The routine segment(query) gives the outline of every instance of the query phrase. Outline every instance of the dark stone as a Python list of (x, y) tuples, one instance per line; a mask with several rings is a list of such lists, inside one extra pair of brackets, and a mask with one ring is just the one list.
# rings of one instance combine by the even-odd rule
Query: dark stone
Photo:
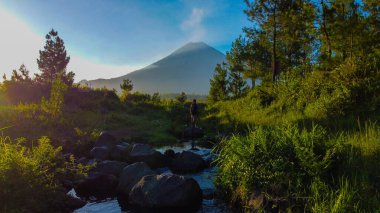
[(117, 187), (117, 192), (122, 195), (127, 196), (132, 188), (143, 176), (155, 174), (156, 173), (152, 170), (150, 168), (146, 163), (142, 162), (138, 162), (130, 165), (124, 168), (121, 173), (119, 180), (119, 183)]
[(124, 162), (107, 160), (106, 161), (102, 161), (96, 164), (96, 167), (92, 170), (95, 172), (114, 175), (114, 176), (119, 177), (121, 172), (122, 172), (123, 168), (127, 166), (128, 164)]
[(205, 135), (204, 134), (203, 130), (197, 127), (191, 128), (193, 127), (189, 127), (185, 129), (184, 134), (184, 138), (189, 139), (196, 139), (201, 138)]
[(110, 149), (107, 147), (94, 147), (90, 152), (90, 153), (92, 157), (97, 159), (104, 160), (108, 159), (110, 154)]
[(127, 160), (128, 158), (129, 153), (130, 149), (128, 146), (121, 145), (117, 145), (113, 147), (110, 152), (110, 157), (112, 160), (123, 161)]
[(117, 145), (117, 140), (114, 136), (107, 132), (102, 132), (99, 137), (95, 143), (94, 147), (103, 147), (103, 146), (111, 148)]
[(85, 197), (94, 196), (100, 199), (114, 196), (115, 192), (118, 182), (117, 178), (114, 175), (95, 173), (92, 176), (88, 177), (80, 182), (75, 189), (78, 195), (81, 196)]
[(129, 194), (129, 204), (133, 207), (142, 211), (153, 210), (162, 212), (166, 211), (171, 212), (183, 212), (194, 211), (200, 208), (202, 201), (202, 192), (197, 182), (192, 178), (186, 178), (186, 177), (173, 174), (163, 174), (159, 175), (153, 175), (145, 176), (134, 186)]
[(130, 153), (130, 156), (147, 156), (153, 154), (155, 150), (149, 145), (147, 144), (136, 143), (138, 144), (134, 144), (132, 149)]
[(210, 200), (214, 199), (216, 197), (216, 193), (214, 189), (204, 189), (202, 192), (203, 196), (203, 199)]
[(176, 155), (175, 159), (171, 162), (170, 168), (173, 172), (178, 173), (187, 173), (198, 172), (204, 169), (207, 165), (205, 161), (201, 156), (189, 151), (184, 151), (181, 153)]
[(135, 144), (132, 149), (130, 153), (128, 158), (128, 162), (132, 163), (139, 162), (144, 162), (148, 164), (151, 168), (158, 168), (163, 167), (167, 165), (167, 161), (164, 155), (163, 155), (159, 152), (155, 150), (150, 146), (146, 144)]
[(65, 195), (64, 203), (63, 201), (65, 207), (64, 208), (68, 211), (62, 211), (65, 212), (71, 212), (77, 209), (81, 208), (86, 205), (86, 202), (80, 199), (67, 195), (66, 197)]
[(165, 156), (172, 159), (175, 158), (175, 154), (174, 150), (170, 149), (169, 149), (165, 151), (164, 154)]

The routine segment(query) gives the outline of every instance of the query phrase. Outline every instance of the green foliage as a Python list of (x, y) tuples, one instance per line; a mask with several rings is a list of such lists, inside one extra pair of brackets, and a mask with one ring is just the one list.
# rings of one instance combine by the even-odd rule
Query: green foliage
[(42, 74), (36, 74), (36, 82), (51, 85), (55, 79), (59, 76), (67, 85), (71, 86), (73, 83), (75, 74), (72, 72), (66, 73), (66, 67), (70, 60), (65, 49), (64, 42), (58, 35), (58, 32), (53, 29), (46, 35), (46, 43), (43, 50), (40, 51), (40, 56), (37, 60), (38, 66)]
[(337, 189), (335, 190), (319, 180), (318, 179), (312, 182), (311, 187), (310, 185), (311, 191), (311, 197), (310, 204), (312, 205), (310, 209), (311, 212), (320, 213), (329, 212), (333, 213), (337, 213), (341, 212), (342, 213), (351, 211), (352, 212), (359, 212), (358, 206), (355, 202), (356, 197), (357, 193), (350, 184), (350, 182), (345, 178), (341, 180), (341, 181)]
[(276, 208), (298, 212), (304, 211), (309, 212), (324, 212), (371, 211), (380, 207), (378, 201), (380, 196), (378, 190), (379, 173), (378, 168), (380, 155), (379, 126), (368, 122), (364, 129), (358, 132), (343, 132), (337, 135), (329, 136), (327, 131), (319, 126), (315, 126), (308, 130), (300, 130), (298, 126), (294, 125), (267, 127), (261, 126), (252, 128), (246, 136), (234, 136), (221, 142), (220, 147), (215, 150), (218, 154), (216, 162), (219, 168), (217, 179), (217, 184), (225, 191), (232, 202), (241, 202), (243, 206), (247, 206), (251, 194), (258, 191), (265, 193), (267, 206), (265, 210)]
[(26, 140), (21, 138), (17, 140), (13, 141), (8, 137), (1, 136), (0, 139), (0, 196), (2, 203), (0, 210), (2, 212), (38, 212), (65, 211), (64, 207), (66, 196), (62, 189), (60, 181), (69, 176), (77, 178), (85, 175), (89, 168), (81, 165), (74, 166), (73, 161), (73, 156), (70, 161), (65, 161), (61, 153), (61, 147), (55, 148), (50, 144), (50, 140), (44, 136), (38, 140), (38, 144), (30, 148), (25, 147)]
[[(138, 92), (133, 92), (135, 93), (128, 94), (124, 100), (125, 102), (130, 103), (149, 103), (152, 99), (151, 95)], [(122, 99), (123, 101), (123, 98)]]
[(88, 153), (93, 147), (95, 142), (99, 136), (101, 132), (100, 130), (96, 129), (91, 129), (87, 131), (86, 130), (76, 127), (74, 128), (76, 141), (70, 145), (71, 154), (72, 153), (76, 154), (78, 156), (86, 156)]
[(239, 98), (245, 95), (248, 90), (248, 87), (246, 82), (243, 78), (241, 73), (237, 71), (234, 70), (230, 72), (229, 73), (228, 79), (229, 77), (228, 91), (231, 95), (232, 98)]
[(185, 92), (181, 92), (181, 94), (180, 95), (176, 97), (176, 99), (179, 103), (184, 104), (187, 99), (187, 96)]
[(161, 97), (159, 93), (157, 92), (153, 94), (151, 98), (152, 102), (157, 103), (159, 103), (161, 101)]
[(380, 79), (378, 74), (371, 72), (363, 73), (362, 70), (366, 68), (360, 61), (354, 60), (348, 60), (332, 71), (318, 71), (307, 73), (302, 77), (289, 72), (283, 75), (280, 81), (275, 84), (267, 83), (257, 86), (244, 97), (235, 101), (228, 101), (212, 105), (216, 112), (211, 115), (216, 116), (222, 124), (228, 122), (246, 124), (269, 124), (289, 122), (294, 122), (309, 119), (320, 121), (330, 118), (339, 118), (344, 116), (360, 114), (363, 112), (375, 112), (379, 103), (379, 99), (377, 94), (380, 94)]
[[(32, 82), (32, 80), (29, 75), (29, 71), (24, 64), (22, 64), (19, 69), (18, 71), (14, 70), (13, 70), (10, 82), (18, 82), (22, 83), (31, 84)], [(6, 78), (3, 79), (6, 81)], [(20, 73), (18, 73), (19, 70)]]
[(129, 79), (123, 79), (123, 82), (120, 86), (120, 87), (124, 92), (128, 93), (133, 90), (133, 84), (131, 80)]
[(121, 90), (122, 88), (122, 93), (121, 98), (122, 102), (125, 102), (128, 97), (128, 96), (133, 89), (133, 84), (131, 80), (129, 79), (123, 79), (123, 83), (120, 86)]
[(332, 158), (334, 157), (337, 144), (332, 144), (326, 143), (327, 140), (326, 133), (320, 126), (313, 127), (311, 131), (304, 130), (300, 131), (296, 126), (286, 126), (284, 127), (256, 127), (250, 131), (247, 136), (233, 136), (231, 139), (223, 140), (218, 154), (217, 164), (219, 168), (219, 174), (217, 180), (218, 184), (227, 189), (235, 199), (248, 200), (249, 196), (254, 190), (258, 189), (268, 194), (268, 197), (280, 197), (290, 199), (296, 194), (306, 190), (306, 188), (313, 179), (324, 176), (330, 168)]
[(225, 100), (228, 98), (228, 85), (229, 83), (227, 77), (227, 72), (226, 65), (227, 64), (223, 63), (221, 64), (217, 64), (217, 65), (214, 72), (213, 79), (210, 79), (210, 84), (209, 99), (213, 102), (215, 102)]
[(61, 116), (64, 103), (64, 97), (68, 87), (61, 79), (59, 75), (54, 81), (52, 85), (50, 97), (49, 101), (46, 101), (43, 97), (41, 101), (41, 106), (43, 110), (49, 114), (54, 119), (56, 119)]

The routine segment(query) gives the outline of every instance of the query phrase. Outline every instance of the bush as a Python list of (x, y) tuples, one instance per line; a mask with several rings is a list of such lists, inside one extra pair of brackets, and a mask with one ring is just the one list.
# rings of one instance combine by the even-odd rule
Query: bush
[(0, 137), (0, 199), (2, 203), (0, 207), (0, 212), (40, 212), (65, 211), (64, 207), (67, 197), (62, 187), (61, 181), (67, 178), (75, 179), (84, 176), (88, 168), (81, 165), (74, 164), (74, 160), (72, 156), (69, 161), (65, 161), (61, 153), (61, 147), (55, 148), (50, 145), (50, 140), (45, 137), (38, 140), (38, 145), (28, 148), (23, 145), (27, 140), (21, 139), (14, 141), (7, 137)]

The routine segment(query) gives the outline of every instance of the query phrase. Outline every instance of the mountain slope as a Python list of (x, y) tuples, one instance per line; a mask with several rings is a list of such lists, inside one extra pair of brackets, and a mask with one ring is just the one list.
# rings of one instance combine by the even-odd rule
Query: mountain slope
[(178, 49), (166, 57), (146, 67), (123, 76), (110, 79), (100, 79), (89, 81), (88, 83), (91, 87), (98, 88), (102, 87), (113, 88), (120, 90), (119, 86), (122, 82), (122, 80), (127, 78), (131, 79), (134, 85), (134, 91), (149, 93), (159, 92), (160, 93), (179, 93), (183, 91), (189, 94), (208, 94), (209, 88), (209, 80), (212, 76), (216, 64), (225, 60), (225, 55), (213, 48), (202, 42), (193, 43), (193, 41)]

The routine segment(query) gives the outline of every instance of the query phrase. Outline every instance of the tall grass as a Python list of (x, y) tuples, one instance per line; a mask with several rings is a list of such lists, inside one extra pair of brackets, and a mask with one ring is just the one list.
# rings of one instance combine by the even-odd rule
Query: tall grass
[(253, 127), (246, 136), (235, 135), (222, 141), (219, 148), (215, 149), (218, 154), (217, 163), (219, 170), (216, 182), (226, 193), (232, 203), (240, 203), (249, 208), (249, 202), (251, 195), (259, 192), (265, 194), (267, 202), (266, 211), (275, 209), (283, 211), (288, 210), (295, 211), (324, 212), (371, 211), (380, 208), (379, 190), (380, 173), (378, 169), (380, 165), (380, 127), (374, 123), (367, 122), (360, 131), (344, 131), (337, 134), (331, 134), (320, 126), (314, 126), (310, 129), (301, 129), (296, 125), (266, 126)]

